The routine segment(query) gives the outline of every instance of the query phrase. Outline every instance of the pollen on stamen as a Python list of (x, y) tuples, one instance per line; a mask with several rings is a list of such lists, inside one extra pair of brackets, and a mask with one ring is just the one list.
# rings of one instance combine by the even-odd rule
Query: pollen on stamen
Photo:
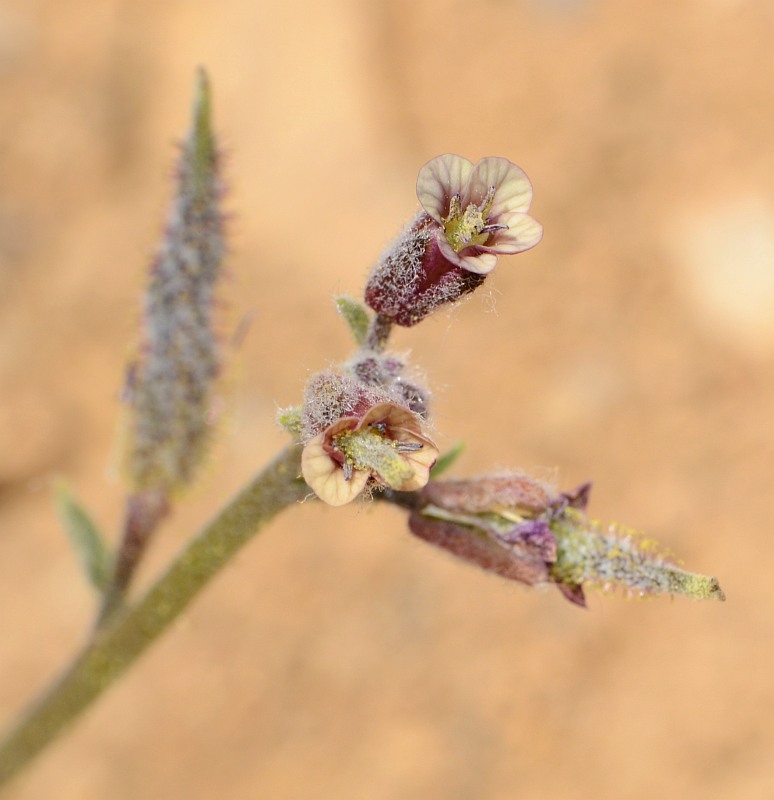
[(423, 448), (423, 444), (418, 442), (395, 442), (393, 446), (399, 453), (410, 452), (415, 452)]
[(492, 233), (499, 230), (508, 230), (508, 226), (503, 224), (490, 224), (492, 225), (487, 225), (482, 229), (482, 233), (488, 233), (486, 234)]

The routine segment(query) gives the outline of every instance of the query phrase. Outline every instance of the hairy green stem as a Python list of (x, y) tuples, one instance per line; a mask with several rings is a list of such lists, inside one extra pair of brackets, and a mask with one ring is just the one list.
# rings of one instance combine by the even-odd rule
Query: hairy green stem
[(66, 671), (0, 744), (0, 785), (8, 780), (52, 742), (106, 689), (120, 676), (188, 605), (195, 596), (238, 550), (280, 511), (305, 497), (310, 491), (300, 479), (300, 448), (292, 445), (256, 476), (250, 484), (228, 503), (175, 560), (164, 574), (136, 604), (119, 610), (107, 626), (98, 630)]

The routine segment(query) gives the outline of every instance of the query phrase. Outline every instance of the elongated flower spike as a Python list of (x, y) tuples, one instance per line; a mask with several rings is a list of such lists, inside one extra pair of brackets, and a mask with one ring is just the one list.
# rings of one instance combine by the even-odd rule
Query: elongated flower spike
[(192, 483), (204, 459), (212, 432), (211, 415), (214, 383), (220, 371), (220, 355), (214, 324), (215, 295), (226, 249), (220, 203), (222, 192), (218, 150), (211, 122), (211, 96), (208, 78), (203, 68), (197, 72), (191, 129), (181, 148), (176, 177), (176, 189), (162, 240), (152, 263), (144, 303), (142, 338), (136, 360), (128, 367), (124, 397), (129, 407), (125, 461), (132, 492), (127, 501), (123, 537), (100, 614), (103, 624), (118, 607), (152, 535), (169, 510), (174, 496)]
[(403, 492), (412, 492), (420, 489), (428, 482), (430, 470), (438, 457), (438, 450), (432, 441), (423, 435), (417, 416), (406, 409), (391, 403), (383, 403), (369, 409), (362, 418), (346, 417), (337, 421), (306, 444), (302, 453), (302, 473), (305, 480), (318, 497), (329, 505), (338, 506), (351, 502), (365, 489), (370, 480), (379, 485)]
[(412, 326), (442, 305), (454, 302), (482, 285), (485, 277), (496, 265), (498, 256), (520, 253), (536, 245), (542, 237), (542, 225), (526, 213), (532, 200), (532, 187), (525, 173), (508, 159), (492, 157), (483, 159), (475, 165), (460, 156), (446, 153), (433, 159), (421, 168), (417, 182), (417, 193), (422, 209), (406, 230), (383, 256), (369, 278), (365, 293), (366, 303), (380, 315), (401, 326)]
[(169, 494), (190, 484), (205, 455), (212, 430), (210, 422), (213, 385), (220, 368), (220, 354), (213, 322), (216, 285), (221, 275), (225, 246), (220, 200), (222, 191), (219, 169), (219, 155), (211, 125), (210, 91), (206, 73), (198, 70), (192, 129), (183, 144), (177, 172), (177, 188), (164, 234), (152, 265), (145, 300), (141, 350), (135, 362), (130, 366), (126, 397), (132, 411), (128, 436), (127, 471), (133, 486), (140, 490), (150, 489)]

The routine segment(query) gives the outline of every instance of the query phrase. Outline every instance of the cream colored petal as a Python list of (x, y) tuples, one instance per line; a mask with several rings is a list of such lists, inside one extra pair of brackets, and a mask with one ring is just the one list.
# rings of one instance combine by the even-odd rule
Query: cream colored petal
[(301, 465), (304, 479), (320, 500), (332, 506), (342, 506), (352, 501), (362, 492), (368, 480), (369, 474), (361, 470), (355, 470), (349, 480), (345, 480), (343, 468), (325, 451), (324, 440), (325, 434), (321, 433), (307, 443), (302, 452)]
[(358, 425), (360, 421), (358, 417), (342, 417), (327, 427), (322, 433), (326, 441), (330, 442), (333, 437), (346, 430), (354, 430)]
[(457, 155), (451, 154), (444, 154), (437, 157), (428, 162), (420, 169), (417, 180), (416, 191), (420, 203), (430, 216), (440, 224), (449, 211), (449, 203), (453, 195), (459, 193), (463, 200), (463, 208), (466, 203), (466, 190), (469, 177), (473, 169), (473, 163)]
[(447, 239), (444, 230), (441, 229), (436, 232), (436, 240), (442, 256), (450, 263), (458, 267), (463, 267), (461, 256), (452, 248)]
[(500, 215), (509, 212), (528, 210), (533, 196), (532, 186), (526, 174), (521, 168), (504, 158), (491, 157), (480, 160), (474, 167), (469, 180), (469, 189), (470, 201), (480, 205), (490, 187), (494, 187), (495, 191), (494, 201), (488, 217), (489, 223), (498, 223)]
[(439, 455), (439, 450), (431, 440), (424, 436), (416, 434), (408, 430), (392, 429), (391, 433), (396, 441), (422, 444), (422, 449), (401, 454), (413, 471), (413, 475), (399, 486), (393, 488), (399, 491), (416, 491), (422, 488), (428, 483), (430, 470), (435, 463)]
[(391, 431), (393, 427), (407, 430), (419, 435), (421, 427), (416, 415), (407, 409), (392, 403), (381, 403), (369, 409), (363, 417), (358, 426), (359, 430), (367, 425), (377, 423), (385, 423)]
[(461, 267), (470, 272), (483, 275), (487, 274), (493, 270), (497, 263), (497, 256), (495, 252), (487, 252), (479, 247), (471, 247), (466, 250), (462, 250), (458, 256)]
[(501, 216), (497, 223), (508, 225), (508, 230), (495, 232), (487, 245), (481, 248), (486, 252), (500, 254), (516, 254), (532, 248), (542, 240), (543, 228), (539, 222), (527, 214), (520, 212), (511, 212)]

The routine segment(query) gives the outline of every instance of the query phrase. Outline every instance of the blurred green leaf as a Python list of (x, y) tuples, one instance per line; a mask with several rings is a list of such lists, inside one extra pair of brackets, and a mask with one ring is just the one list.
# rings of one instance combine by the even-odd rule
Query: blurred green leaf
[(433, 480), (445, 472), (454, 464), (465, 448), (464, 442), (455, 442), (448, 451), (440, 456), (433, 467), (430, 474)]
[(370, 315), (365, 305), (347, 296), (337, 296), (335, 300), (337, 311), (344, 319), (348, 325), (355, 341), (359, 345), (363, 344), (367, 334), (370, 322)]
[(111, 558), (102, 536), (94, 521), (74, 497), (65, 481), (58, 481), (55, 487), (55, 499), (58, 515), (69, 537), (88, 580), (100, 592), (105, 591), (111, 572)]

